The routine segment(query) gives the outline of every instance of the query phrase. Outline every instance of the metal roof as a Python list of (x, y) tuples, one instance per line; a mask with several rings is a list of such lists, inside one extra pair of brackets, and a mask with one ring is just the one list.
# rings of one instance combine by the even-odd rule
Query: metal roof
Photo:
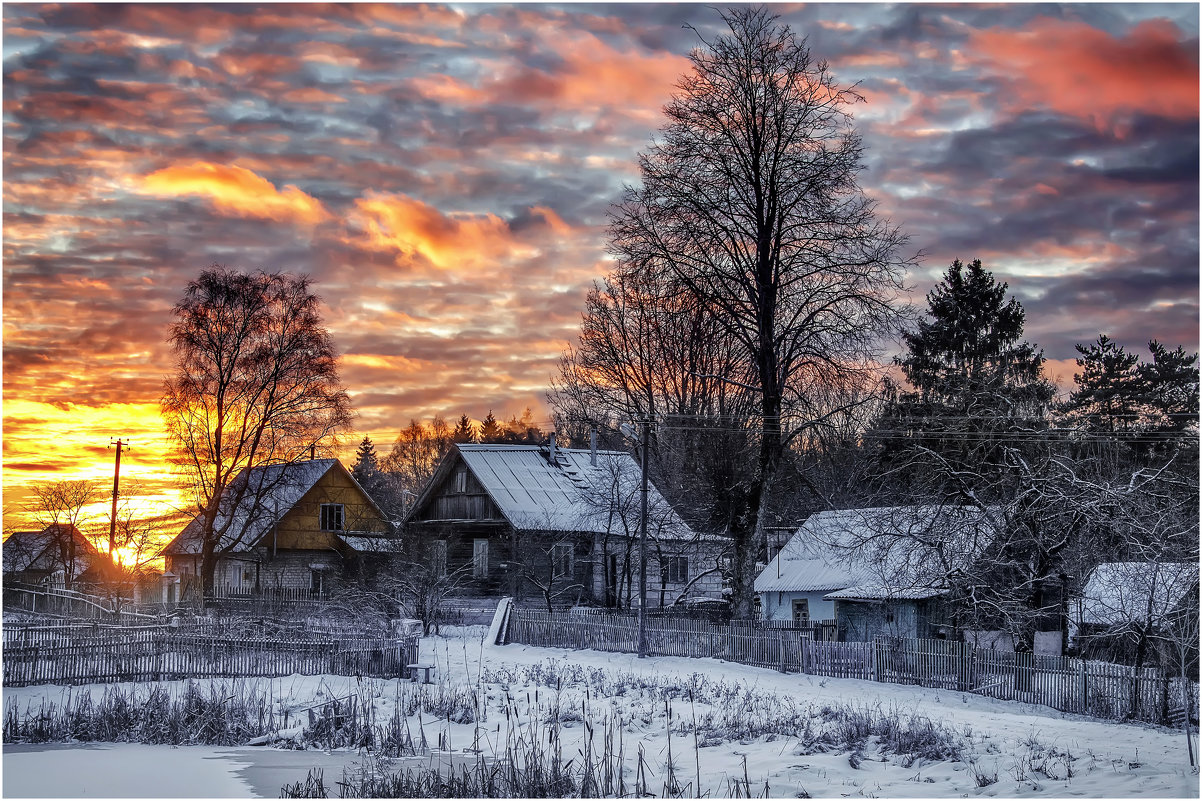
[[(222, 503), (214, 527), (216, 531), (231, 522), (216, 551), (231, 553), (248, 552), (285, 515), (290, 511), (316, 483), (340, 462), (336, 459), (315, 459), (282, 464), (262, 465), (240, 472), (230, 484), (230, 496), (241, 494), (236, 508), (230, 509), (231, 504)], [(203, 516), (198, 514), (162, 552), (174, 555), (201, 553)], [(365, 491), (363, 496), (379, 511)]]
[[(826, 592), (825, 599), (926, 599), (946, 591), (948, 565), (965, 567), (980, 554), (993, 537), (991, 513), (967, 507), (905, 506), (828, 511), (812, 514), (757, 577), (754, 584), (755, 592)], [(937, 547), (942, 558), (935, 558)]]
[(1166, 619), (1178, 605), (1185, 594), (1199, 583), (1199, 563), (1120, 562), (1100, 564), (1092, 571), (1084, 588), (1080, 605), (1081, 623), (1108, 625), (1146, 622), (1150, 614), (1154, 623)]
[(79, 576), (89, 566), (91, 558), (100, 554), (97, 548), (75, 526), (68, 524), (52, 524), (39, 531), (14, 531), (3, 543), (0, 553), (4, 573), (28, 570), (52, 570), (56, 567), (62, 568), (63, 559), (59, 549), (67, 540), (68, 534), (75, 542), (77, 550), (72, 579)]
[[(548, 448), (539, 446), (481, 444), (460, 444), (455, 447), (466, 465), (516, 530), (605, 533), (637, 533), (640, 510), (639, 498), (641, 470), (632, 457), (620, 451), (596, 451), (596, 465), (592, 465), (592, 451), (585, 449), (556, 449), (553, 462)], [(661, 539), (691, 539), (696, 536), (654, 486), (648, 483), (649, 535)]]

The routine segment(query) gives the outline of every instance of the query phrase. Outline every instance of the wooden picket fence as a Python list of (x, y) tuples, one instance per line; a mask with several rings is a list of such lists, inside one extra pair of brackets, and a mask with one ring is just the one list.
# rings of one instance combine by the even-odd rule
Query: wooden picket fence
[(3, 608), (7, 611), (20, 610), (40, 615), (61, 617), (73, 620), (101, 620), (113, 622), (126, 621), (132, 622), (153, 619), (154, 615), (142, 614), (134, 611), (128, 599), (124, 599), (124, 607), (112, 597), (92, 594), (51, 586), (21, 584), (14, 582), (5, 582), (3, 590)]
[[(1154, 666), (1137, 671), (1132, 667), (1065, 657), (988, 650), (953, 641), (882, 638), (869, 642), (833, 642), (820, 640), (805, 632), (720, 626), (699, 620), (647, 620), (649, 656), (711, 657), (744, 664), (812, 675), (918, 685), (1049, 706), (1059, 710), (1118, 720), (1135, 720), (1164, 724), (1181, 720), (1184, 708), (1192, 720), (1197, 720), (1198, 683), (1160, 674)], [(505, 632), (505, 641), (540, 646), (633, 653), (637, 651), (637, 621), (625, 616), (575, 616), (514, 608)]]
[(40, 684), (75, 684), (222, 677), (279, 677), (296, 673), (310, 675), (323, 673), (380, 677), (408, 677), (407, 665), (417, 662), (419, 638), (330, 638), (236, 637), (181, 632), (169, 627), (150, 627), (61, 632), (20, 632), (11, 642), (6, 628), (3, 652), (3, 685), (13, 687)]

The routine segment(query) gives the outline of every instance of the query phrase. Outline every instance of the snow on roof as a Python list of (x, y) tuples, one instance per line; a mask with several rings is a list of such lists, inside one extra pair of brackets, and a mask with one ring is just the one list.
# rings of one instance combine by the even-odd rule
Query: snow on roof
[(1119, 625), (1125, 623), (1142, 623), (1147, 621), (1150, 613), (1153, 621), (1166, 619), (1177, 606), (1185, 594), (1198, 584), (1199, 576), (1199, 563), (1118, 562), (1100, 564), (1092, 571), (1084, 588), (1080, 607), (1082, 623), (1105, 625)]
[(831, 599), (923, 599), (945, 592), (948, 571), (968, 566), (992, 539), (993, 526), (987, 513), (968, 507), (904, 506), (825, 511), (811, 515), (755, 580), (755, 592), (800, 592), (829, 591), (824, 597)]
[(77, 560), (73, 567), (76, 576), (88, 567), (87, 559), (100, 553), (95, 546), (74, 526), (67, 524), (53, 524), (41, 530), (33, 531), (14, 531), (3, 543), (0, 552), (4, 572), (18, 572), (26, 570), (43, 570), (61, 567), (62, 556), (57, 551), (61, 539), (65, 543), (67, 533), (76, 541)]
[[(458, 444), (457, 448), (464, 462), (515, 529), (527, 531), (573, 531), (622, 533), (626, 527), (637, 532), (641, 469), (628, 454), (618, 451), (597, 451), (597, 466), (591, 464), (591, 450), (556, 448), (554, 464), (548, 460), (548, 448), (537, 446), (481, 444)], [(653, 485), (648, 483), (649, 536), (663, 539), (692, 539), (695, 535)], [(616, 510), (621, 519), (615, 524), (612, 513)]]
[[(261, 465), (240, 472), (230, 485), (227, 497), (241, 496), (236, 508), (229, 509), (230, 504), (222, 503), (214, 527), (216, 531), (230, 523), (217, 550), (237, 553), (250, 550), (258, 541), (284, 515), (331, 469), (338, 463), (338, 459), (316, 459), (283, 464)], [(163, 554), (200, 554), (204, 515), (197, 515), (164, 550)]]
[(338, 535), (340, 539), (355, 551), (362, 553), (392, 553), (401, 552), (402, 544), (400, 538), (383, 536), (349, 535)]

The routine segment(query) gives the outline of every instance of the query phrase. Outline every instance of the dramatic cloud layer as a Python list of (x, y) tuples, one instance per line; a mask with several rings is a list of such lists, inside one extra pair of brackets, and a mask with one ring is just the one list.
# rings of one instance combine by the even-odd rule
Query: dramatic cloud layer
[[(359, 428), (385, 450), (410, 417), (512, 415), (529, 405), (545, 419), (544, 394), (558, 356), (576, 332), (586, 290), (606, 269), (606, 211), (626, 183), (637, 181), (636, 156), (656, 130), (691, 48), (720, 32), (718, 13), (704, 5), (431, 6), (419, 5), (8, 5), (4, 9), (4, 476), (6, 511), (13, 511), (27, 482), (48, 477), (102, 477), (110, 471), (109, 437), (131, 437), (135, 447), (122, 466), (167, 498), (155, 401), (171, 361), (165, 340), (171, 307), (187, 282), (210, 263), (313, 274), (359, 415)], [(1104, 333), (1141, 351), (1150, 337), (1196, 349), (1198, 332), (1198, 7), (1187, 5), (818, 6), (775, 7), (845, 83), (857, 82), (866, 102), (854, 110), (869, 153), (862, 183), (926, 257), (912, 279), (917, 304), (952, 259), (983, 258), (1027, 308), (1028, 337), (1044, 348), (1064, 386), (1071, 381), (1073, 345)]]

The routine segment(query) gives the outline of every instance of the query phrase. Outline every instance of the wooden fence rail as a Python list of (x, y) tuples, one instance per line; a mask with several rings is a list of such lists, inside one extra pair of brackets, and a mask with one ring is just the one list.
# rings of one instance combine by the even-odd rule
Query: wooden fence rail
[(248, 638), (185, 633), (170, 629), (108, 630), (54, 637), (36, 636), (36, 642), (10, 644), (7, 637), (3, 648), (3, 685), (13, 687), (47, 683), (72, 684), (130, 681), (160, 681), (191, 678), (232, 677), (277, 677), (297, 673), (310, 675), (322, 673), (384, 677), (408, 677), (407, 665), (417, 662), (419, 638), (331, 639)]
[[(826, 642), (809, 631), (761, 629), (715, 625), (702, 620), (648, 619), (648, 655), (716, 658), (739, 663), (813, 675), (919, 685), (1045, 705), (1060, 710), (1119, 720), (1135, 720), (1165, 724), (1181, 716), (1182, 679), (1164, 675), (1154, 666), (1137, 671), (1132, 667), (1065, 657), (987, 650), (954, 641), (879, 638), (871, 642)], [(575, 616), (514, 608), (504, 641), (540, 646), (633, 653), (637, 651), (637, 621), (629, 616)], [(1197, 715), (1198, 683), (1190, 681), (1184, 683), (1191, 719)]]

